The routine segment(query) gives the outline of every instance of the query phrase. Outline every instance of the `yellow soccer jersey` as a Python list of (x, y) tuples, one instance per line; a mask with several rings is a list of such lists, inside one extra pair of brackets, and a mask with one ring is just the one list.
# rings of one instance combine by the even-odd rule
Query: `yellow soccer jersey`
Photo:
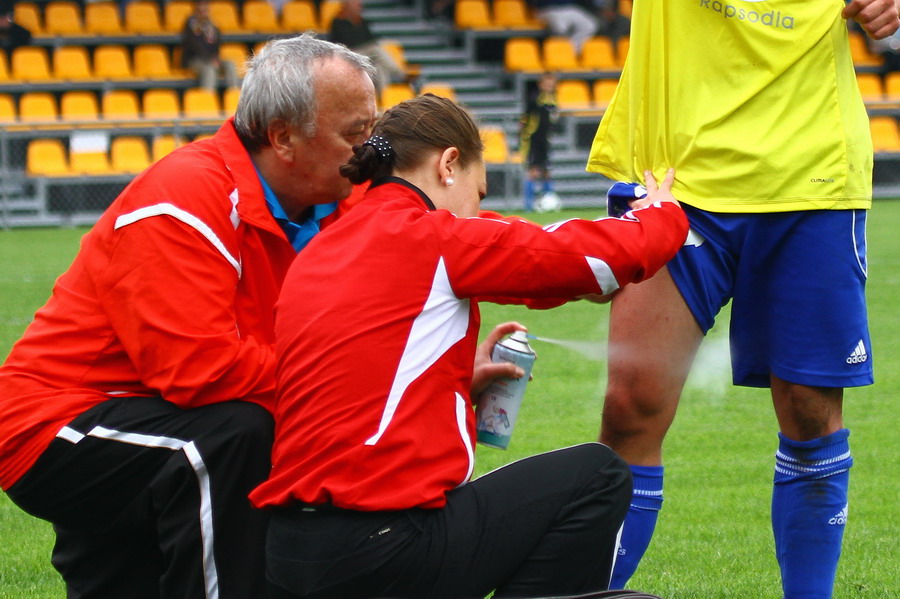
[(643, 181), (643, 171), (650, 168), (659, 180), (667, 167), (676, 167), (675, 196), (686, 203), (715, 212), (772, 212), (817, 209), (869, 208), (871, 201), (872, 147), (867, 115), (856, 84), (841, 0), (634, 0), (630, 50), (615, 97), (600, 124), (586, 169), (618, 180)]

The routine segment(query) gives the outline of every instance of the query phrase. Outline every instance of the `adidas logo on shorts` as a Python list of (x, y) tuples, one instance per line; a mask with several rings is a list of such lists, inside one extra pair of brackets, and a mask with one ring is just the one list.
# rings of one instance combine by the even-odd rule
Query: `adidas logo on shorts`
[(858, 364), (865, 363), (868, 359), (868, 355), (864, 344), (862, 340), (860, 340), (857, 345), (851, 353), (846, 359), (846, 363), (851, 364)]
[(845, 505), (845, 507), (828, 521), (828, 525), (833, 525), (842, 526), (846, 524), (848, 517), (848, 505)]

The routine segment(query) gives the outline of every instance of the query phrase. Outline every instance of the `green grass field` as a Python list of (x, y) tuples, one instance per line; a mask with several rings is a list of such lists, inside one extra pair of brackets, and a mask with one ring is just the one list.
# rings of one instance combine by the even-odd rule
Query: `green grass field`
[[(731, 387), (727, 361), (727, 310), (705, 342), (666, 444), (666, 500), (654, 540), (631, 586), (672, 599), (777, 599), (781, 596), (769, 522), (769, 506), (776, 440), (776, 425), (767, 391)], [(879, 201), (869, 216), (869, 301), (877, 384), (848, 391), (844, 408), (855, 460), (851, 478), (850, 516), (835, 593), (837, 599), (892, 599), (899, 596), (900, 524), (894, 518), (900, 499), (900, 419), (894, 401), (900, 392), (900, 319), (895, 314), (900, 285), (900, 201)], [(482, 304), (485, 329), (505, 320), (520, 320), (536, 335), (571, 341), (581, 351), (535, 341), (538, 361), (509, 451), (480, 447), (478, 474), (524, 456), (597, 438), (606, 368), (602, 359), (608, 307), (581, 302), (544, 312)], [(83, 229), (0, 231), (0, 356), (5, 356), (76, 251)], [(25, 515), (0, 493), (0, 599), (48, 599), (65, 597), (64, 586), (48, 562), (54, 536), (48, 524)], [(596, 216), (596, 212), (567, 212), (539, 217), (546, 221), (578, 216)]]

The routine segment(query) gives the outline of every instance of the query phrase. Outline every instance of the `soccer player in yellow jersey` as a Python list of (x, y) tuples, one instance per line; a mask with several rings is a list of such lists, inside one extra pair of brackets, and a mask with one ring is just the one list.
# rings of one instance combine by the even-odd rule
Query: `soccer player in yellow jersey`
[(600, 123), (587, 168), (617, 180), (640, 181), (647, 170), (659, 177), (670, 166), (677, 172), (673, 190), (690, 218), (693, 235), (672, 262), (650, 280), (623, 290), (612, 302), (608, 383), (600, 437), (632, 465), (634, 491), (612, 587), (624, 587), (648, 546), (662, 501), (662, 445), (699, 344), (722, 306), (732, 301), (731, 338), (733, 380), (738, 385), (770, 388), (780, 431), (775, 463), (772, 522), (785, 599), (818, 599), (831, 597), (847, 514), (848, 475), (852, 460), (842, 416), (843, 388), (872, 384), (872, 363), (864, 294), (866, 274), (865, 221), (871, 202), (872, 149), (866, 112), (857, 89), (845, 21), (854, 18), (876, 40), (892, 34), (899, 26), (897, 0), (746, 0), (634, 0), (630, 51), (616, 96)]

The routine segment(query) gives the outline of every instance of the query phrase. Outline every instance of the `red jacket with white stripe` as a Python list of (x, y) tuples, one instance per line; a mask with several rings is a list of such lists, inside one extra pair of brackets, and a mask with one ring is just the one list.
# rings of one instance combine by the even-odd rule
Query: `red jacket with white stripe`
[(447, 492), (469, 480), (474, 466), (475, 420), (470, 391), (480, 321), (476, 299), (523, 303), (528, 299), (574, 298), (586, 294), (607, 294), (624, 284), (648, 278), (672, 257), (687, 237), (688, 223), (681, 209), (672, 203), (636, 211), (624, 219), (572, 220), (542, 229), (529, 223), (478, 218), (460, 219), (445, 210), (434, 210), (421, 192), (396, 178), (370, 188), (364, 201), (313, 240), (291, 266), (276, 307), (277, 407), (272, 476), (250, 494), (256, 506), (329, 503), (358, 511), (443, 507)]
[(273, 307), (285, 273), (296, 253), (267, 208), (258, 175), (230, 120), (209, 140), (189, 144), (148, 169), (130, 184), (83, 239), (81, 248), (70, 269), (57, 280), (51, 296), (0, 369), (0, 487), (7, 489), (29, 468), (63, 426), (89, 408), (115, 395), (145, 396), (158, 395), (185, 409), (240, 398), (272, 408), (274, 400)]

